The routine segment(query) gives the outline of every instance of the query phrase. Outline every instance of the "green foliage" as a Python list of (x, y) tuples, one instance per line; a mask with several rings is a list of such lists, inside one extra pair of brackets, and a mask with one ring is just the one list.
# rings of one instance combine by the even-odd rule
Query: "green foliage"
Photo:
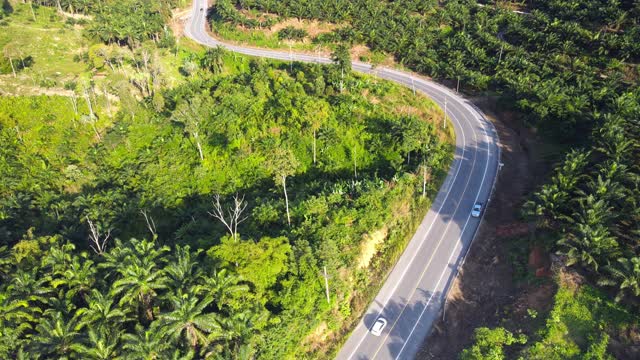
[(308, 36), (308, 35), (307, 31), (303, 29), (299, 29), (292, 26), (288, 26), (278, 31), (278, 38), (281, 40), (291, 40), (298, 41), (302, 40)]
[[(507, 330), (503, 328), (488, 329), (484, 328), (477, 328), (474, 344), (461, 353), (460, 359), (504, 359), (508, 358), (533, 360), (540, 359), (562, 360), (567, 359), (614, 359), (608, 349), (609, 339), (637, 326), (640, 319), (637, 314), (609, 299), (607, 295), (589, 285), (584, 285), (577, 289), (567, 283), (561, 282), (554, 299), (554, 305), (547, 318), (545, 326), (537, 331), (527, 342), (525, 336), (515, 337)], [(525, 348), (518, 346), (512, 346), (507, 349), (510, 356), (505, 355), (505, 345), (526, 344)]]
[(158, 37), (163, 33), (164, 23), (168, 15), (168, 9), (162, 1), (148, 0), (142, 1), (129, 0), (125, 1), (109, 1), (103, 6), (98, 7), (95, 20), (91, 23), (88, 29), (89, 33), (107, 43), (111, 43), (115, 42), (133, 47), (137, 44), (145, 40)]
[(540, 331), (539, 340), (527, 347), (522, 353), (522, 358), (527, 359), (614, 359), (607, 349), (610, 334), (615, 334), (639, 322), (637, 315), (607, 299), (606, 295), (589, 286), (584, 286), (577, 290), (561, 285), (555, 297), (554, 306), (547, 319), (546, 327)]
[(261, 294), (275, 285), (280, 277), (288, 272), (292, 250), (287, 239), (283, 237), (277, 238), (263, 238), (256, 242), (250, 241), (235, 242), (232, 238), (226, 237), (221, 242), (221, 244), (214, 247), (208, 252), (213, 259), (221, 261), (224, 266), (236, 266), (238, 270), (238, 275), (252, 283), (256, 287), (256, 291)]
[(523, 335), (515, 336), (510, 332), (503, 328), (499, 328), (491, 329), (482, 327), (475, 330), (474, 340), (474, 344), (471, 348), (463, 350), (460, 356), (460, 360), (501, 360), (506, 359), (504, 352), (503, 347), (515, 344), (525, 344), (527, 340), (526, 336)]
[[(441, 142), (431, 118), (434, 106), (427, 99), (411, 97), (411, 92), (367, 77), (341, 76), (336, 67), (295, 64), (274, 65), (259, 61), (231, 64), (227, 55), (217, 49), (184, 57), (196, 65), (191, 81), (163, 92), (157, 91), (139, 104), (128, 88), (113, 83), (120, 95), (120, 111), (113, 120), (89, 116), (85, 101), (59, 97), (0, 98), (0, 135), (1, 241), (13, 247), (0, 249), (8, 262), (0, 262), (0, 301), (3, 307), (3, 339), (0, 357), (13, 358), (19, 353), (39, 352), (51, 357), (113, 358), (134, 353), (141, 358), (200, 357), (212, 352), (225, 359), (244, 356), (267, 359), (305, 356), (301, 341), (321, 321), (328, 321), (336, 332), (354, 311), (348, 308), (350, 293), (371, 283), (353, 283), (349, 274), (359, 254), (360, 243), (368, 232), (385, 226), (394, 234), (387, 244), (401, 246), (409, 219), (424, 212), (428, 203), (420, 199), (421, 178), (414, 174), (423, 162), (430, 163), (435, 178), (441, 178), (451, 158), (451, 145)], [(212, 194), (220, 194), (223, 203), (238, 192), (248, 204), (236, 238), (227, 236), (227, 229), (210, 215)], [(92, 64), (107, 69), (118, 65), (116, 46), (95, 46), (89, 54)], [(331, 274), (331, 304), (326, 303), (320, 270), (326, 264)], [(398, 107), (412, 107), (417, 115), (399, 115)], [(96, 241), (103, 241), (107, 250), (91, 253)], [(436, 182), (429, 187), (429, 196), (438, 191)], [(345, 90), (337, 96), (340, 80)], [(289, 212), (290, 226), (283, 215)]]
[[(553, 0), (536, 1), (530, 15), (524, 16), (498, 6), (478, 6), (473, 0), (460, 0), (441, 2), (417, 0), (393, 1), (363, 0), (337, 0), (328, 5), (322, 0), (304, 1), (225, 0), (214, 5), (214, 22), (248, 26), (225, 15), (227, 11), (241, 17), (239, 9), (278, 15), (284, 18), (314, 19), (347, 25), (319, 36), (315, 41), (322, 44), (340, 42), (348, 44), (363, 43), (373, 51), (392, 54), (402, 65), (435, 78), (452, 80), (471, 91), (490, 90), (504, 96), (504, 105), (518, 109), (530, 122), (562, 141), (575, 141), (596, 124), (594, 110), (607, 107), (611, 100), (633, 85), (634, 64), (640, 59), (640, 47), (635, 39), (640, 34), (637, 26), (640, 12), (630, 4), (619, 6), (617, 2), (580, 0), (568, 6), (565, 2)], [(607, 26), (613, 31), (601, 31)]]
[(638, 297), (638, 274), (633, 263), (638, 256), (637, 241), (640, 232), (637, 225), (640, 220), (638, 182), (640, 178), (637, 159), (640, 157), (636, 119), (640, 112), (640, 92), (624, 94), (615, 101), (619, 104), (616, 113), (604, 115), (602, 125), (592, 135), (594, 145), (592, 151), (572, 151), (557, 168), (551, 182), (543, 186), (526, 206), (527, 213), (537, 218), (541, 226), (553, 229), (561, 235), (557, 243), (561, 252), (567, 255), (569, 264), (580, 264), (599, 275), (601, 284), (619, 287), (618, 301), (626, 295)]

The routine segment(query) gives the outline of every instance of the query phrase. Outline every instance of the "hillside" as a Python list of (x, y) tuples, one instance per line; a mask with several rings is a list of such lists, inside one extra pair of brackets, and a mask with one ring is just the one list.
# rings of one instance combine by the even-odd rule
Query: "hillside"
[[(388, 82), (343, 71), (336, 65), (324, 66), (268, 62), (234, 55), (221, 49), (204, 49), (183, 38), (176, 38), (164, 24), (170, 22), (175, 1), (140, 1), (6, 3), (0, 20), (2, 56), (0, 119), (0, 358), (289, 358), (329, 356), (369, 300), (428, 209), (451, 162), (453, 135), (441, 127), (443, 115), (431, 100)], [(323, 274), (328, 274), (329, 286), (326, 290)]]

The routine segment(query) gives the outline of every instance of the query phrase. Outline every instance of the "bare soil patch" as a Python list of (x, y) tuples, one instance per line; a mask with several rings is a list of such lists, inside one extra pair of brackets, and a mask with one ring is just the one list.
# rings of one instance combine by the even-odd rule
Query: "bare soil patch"
[(326, 22), (322, 22), (315, 20), (301, 20), (293, 18), (290, 18), (277, 23), (269, 29), (265, 29), (265, 32), (269, 34), (277, 33), (280, 30), (289, 26), (299, 29), (304, 29), (310, 35), (308, 36), (312, 38), (322, 33), (327, 33), (339, 27), (337, 24), (330, 23)]
[(484, 98), (474, 101), (495, 125), (500, 137), (503, 167), (500, 173), (494, 195), (474, 243), (462, 268), (449, 293), (445, 309), (418, 354), (417, 359), (456, 359), (461, 351), (472, 343), (474, 330), (480, 326), (494, 327), (507, 317), (509, 321), (519, 321), (525, 326), (529, 308), (541, 312), (547, 312), (552, 305), (555, 286), (551, 281), (533, 285), (519, 285), (515, 280), (508, 249), (510, 235), (522, 233), (527, 226), (519, 220), (519, 212), (522, 204), (549, 171), (550, 164), (544, 162), (541, 153), (537, 151), (539, 143), (534, 133), (523, 127), (514, 114), (497, 110), (493, 102)]

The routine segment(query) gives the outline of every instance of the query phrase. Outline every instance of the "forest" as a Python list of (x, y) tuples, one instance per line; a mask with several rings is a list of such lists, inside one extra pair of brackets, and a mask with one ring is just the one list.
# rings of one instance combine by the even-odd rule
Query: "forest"
[[(173, 4), (155, 1), (87, 3), (58, 1), (16, 4), (2, 16), (10, 22), (22, 16), (30, 27), (50, 8), (95, 16), (76, 25), (92, 43), (73, 60), (93, 77), (62, 81), (66, 95), (0, 97), (0, 348), (0, 358), (137, 359), (200, 358), (227, 359), (323, 357), (336, 350), (311, 335), (319, 326), (336, 339), (356, 318), (426, 212), (448, 168), (452, 155), (452, 134), (441, 131), (442, 114), (432, 101), (385, 81), (351, 74), (346, 63), (327, 66), (267, 62), (239, 57), (223, 50), (179, 47), (175, 41), (163, 42), (165, 15)], [(15, 82), (41, 66), (38, 56), (32, 67), (1, 75)], [(137, 24), (138, 16), (149, 18), (148, 28), (120, 29), (127, 24)], [(182, 77), (174, 84), (162, 75), (174, 71)]]
[[(514, 5), (506, 2), (479, 4), (472, 0), (326, 1), (217, 0), (208, 14), (214, 28), (219, 22), (243, 28), (267, 28), (286, 18), (311, 19), (335, 23), (335, 30), (312, 37), (314, 43), (332, 48), (336, 65), (327, 67), (250, 60), (215, 48), (206, 51), (177, 39), (167, 25), (174, 7), (190, 5), (183, 1), (133, 0), (4, 1), (0, 14), (0, 32), (19, 16), (27, 20), (15, 27), (40, 31), (64, 22), (64, 37), (80, 33), (90, 46), (68, 50), (69, 68), (83, 68), (83, 74), (63, 81), (36, 73), (45, 61), (0, 34), (0, 79), (3, 86), (13, 79), (68, 91), (58, 96), (0, 96), (0, 358), (218, 358), (222, 359), (328, 357), (363, 308), (428, 207), (451, 160), (451, 137), (432, 123), (442, 117), (434, 104), (394, 85), (347, 72), (343, 81), (340, 70), (349, 68), (348, 48), (363, 44), (378, 54), (390, 54), (399, 65), (429, 76), (471, 96), (495, 97), (500, 107), (517, 112), (528, 126), (565, 149), (548, 179), (522, 207), (522, 220), (535, 224), (535, 238), (584, 273), (598, 289), (571, 293), (560, 288), (540, 342), (534, 343), (501, 328), (477, 330), (476, 343), (461, 355), (464, 359), (504, 358), (503, 347), (513, 345), (526, 358), (553, 358), (555, 348), (567, 349), (566, 356), (604, 358), (609, 339), (600, 329), (628, 315), (624, 307), (636, 309), (640, 291), (640, 164), (639, 159), (640, 79), (640, 2), (628, 0), (544, 0)], [(574, 326), (595, 343), (592, 348), (553, 341)], [(277, 32), (279, 39), (296, 42), (313, 36), (301, 29), (286, 27)], [(578, 317), (593, 319), (588, 326), (571, 322)], [(379, 245), (374, 253), (365, 251), (367, 244)], [(330, 285), (325, 299), (325, 274)], [(318, 328), (331, 334), (321, 338)]]
[[(299, 33), (298, 42), (304, 35), (317, 44), (365, 45), (373, 51), (392, 55), (398, 64), (439, 80), (471, 96), (495, 98), (500, 108), (517, 112), (522, 120), (538, 134), (567, 150), (557, 155), (555, 168), (546, 181), (522, 206), (522, 219), (537, 228), (533, 237), (549, 251), (563, 256), (565, 263), (585, 273), (592, 284), (608, 292), (602, 296), (637, 310), (640, 296), (640, 70), (640, 2), (627, 0), (567, 1), (549, 0), (519, 2), (459, 0), (439, 2), (427, 0), (377, 1), (373, 0), (341, 1), (321, 1), (221, 0), (212, 8), (210, 17), (213, 31), (222, 24), (246, 28), (264, 28), (290, 18), (317, 20), (336, 25), (333, 31), (314, 36)], [(497, 332), (479, 335), (478, 342), (521, 343), (519, 337)], [(477, 348), (478, 353), (466, 352), (464, 359), (505, 358)], [(605, 338), (603, 345), (589, 356), (603, 356), (608, 342)], [(530, 353), (524, 358), (538, 358)]]

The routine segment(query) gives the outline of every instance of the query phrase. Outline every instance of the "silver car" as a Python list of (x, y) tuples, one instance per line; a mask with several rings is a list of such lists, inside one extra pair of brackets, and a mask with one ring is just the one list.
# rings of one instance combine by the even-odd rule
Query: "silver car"
[(379, 317), (376, 321), (371, 329), (371, 333), (376, 336), (380, 336), (383, 330), (387, 324), (387, 320), (382, 317)]
[(482, 210), (483, 204), (479, 202), (476, 202), (473, 207), (471, 212), (471, 216), (476, 218), (480, 217)]

